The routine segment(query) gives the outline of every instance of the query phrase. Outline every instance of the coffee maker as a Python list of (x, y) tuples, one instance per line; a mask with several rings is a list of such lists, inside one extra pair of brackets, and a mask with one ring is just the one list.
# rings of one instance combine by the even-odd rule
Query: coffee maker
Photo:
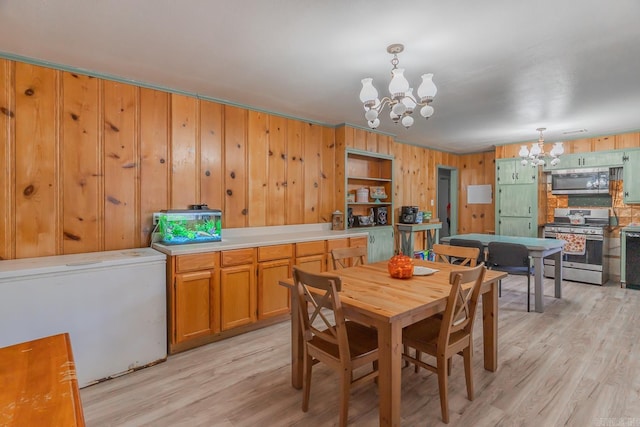
[(401, 209), (400, 222), (407, 224), (413, 224), (418, 223), (418, 216), (419, 208), (416, 206), (402, 206)]

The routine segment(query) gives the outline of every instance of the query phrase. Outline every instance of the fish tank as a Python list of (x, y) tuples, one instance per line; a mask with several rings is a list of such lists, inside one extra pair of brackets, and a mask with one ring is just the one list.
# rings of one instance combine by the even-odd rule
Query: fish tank
[(157, 225), (160, 236), (160, 242), (167, 245), (173, 245), (212, 242), (218, 242), (222, 240), (221, 231), (221, 211), (214, 209), (198, 210), (175, 210), (163, 211), (154, 215), (157, 220)]

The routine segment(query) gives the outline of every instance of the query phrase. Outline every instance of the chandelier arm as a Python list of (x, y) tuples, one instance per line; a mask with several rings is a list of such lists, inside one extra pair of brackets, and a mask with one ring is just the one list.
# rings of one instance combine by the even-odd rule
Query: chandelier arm
[(378, 111), (379, 114), (387, 104), (392, 105), (394, 104), (394, 101), (389, 97), (383, 97), (377, 107), (370, 107), (373, 109), (377, 111)]

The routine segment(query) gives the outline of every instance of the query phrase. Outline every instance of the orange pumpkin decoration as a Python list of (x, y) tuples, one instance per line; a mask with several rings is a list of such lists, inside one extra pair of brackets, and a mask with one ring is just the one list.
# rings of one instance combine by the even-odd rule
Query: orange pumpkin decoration
[(405, 255), (395, 255), (389, 260), (388, 265), (388, 270), (390, 275), (394, 278), (407, 279), (413, 277), (413, 259)]

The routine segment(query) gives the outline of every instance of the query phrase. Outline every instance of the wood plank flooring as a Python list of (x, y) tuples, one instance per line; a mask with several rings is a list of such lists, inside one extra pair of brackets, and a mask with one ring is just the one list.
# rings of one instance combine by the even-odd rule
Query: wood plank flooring
[[(504, 280), (502, 296), (499, 300), (499, 370), (493, 374), (482, 368), (481, 322), (476, 322), (474, 349), (475, 400), (467, 401), (462, 358), (455, 358), (449, 388), (451, 426), (640, 426), (640, 291), (619, 288), (616, 283), (604, 287), (564, 281), (562, 299), (553, 298), (553, 281), (545, 278), (545, 313), (526, 312), (526, 278), (514, 276)], [(338, 422), (338, 386), (335, 375), (321, 364), (314, 367), (309, 412), (301, 412), (301, 392), (290, 386), (290, 324), (286, 322), (169, 357), (166, 362), (82, 389), (81, 394), (87, 426), (333, 426)], [(402, 424), (406, 426), (442, 425), (436, 375), (423, 370), (416, 375), (412, 369), (404, 369), (402, 377)], [(375, 384), (369, 382), (351, 392), (349, 415), (350, 426), (374, 426), (378, 424), (377, 395)]]

